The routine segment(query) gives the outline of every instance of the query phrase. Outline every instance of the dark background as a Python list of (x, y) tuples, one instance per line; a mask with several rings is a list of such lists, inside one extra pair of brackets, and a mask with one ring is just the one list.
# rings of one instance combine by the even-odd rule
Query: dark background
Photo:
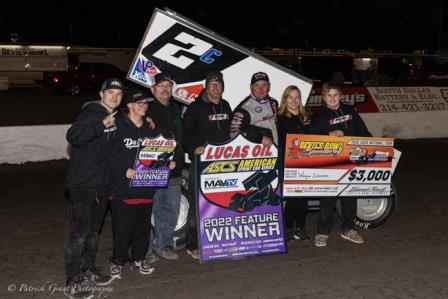
[(210, 1), (206, 2), (188, 1), (179, 2), (139, 0), (115, 1), (70, 0), (54, 1), (18, 1), (2, 0), (0, 4), (0, 42), (9, 42), (12, 34), (17, 34), (19, 43), (59, 43), (107, 47), (138, 47), (155, 7), (163, 9), (167, 7), (208, 28), (246, 47), (295, 47), (307, 50), (342, 49), (353, 51), (371, 48), (377, 51), (389, 50), (397, 52), (403, 51), (426, 50), (432, 52), (439, 52), (448, 48), (448, 3), (444, 0), (427, 1), (385, 0), (367, 1), (321, 0), (299, 1), (275, 0), (270, 3), (247, 1)]

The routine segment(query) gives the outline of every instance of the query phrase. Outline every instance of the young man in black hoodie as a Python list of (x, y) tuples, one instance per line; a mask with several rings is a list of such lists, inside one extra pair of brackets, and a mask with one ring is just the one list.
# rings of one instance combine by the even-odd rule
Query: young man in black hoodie
[(122, 82), (117, 79), (109, 79), (104, 82), (99, 93), (101, 98), (99, 102), (93, 102), (86, 105), (74, 123), (67, 132), (67, 139), (72, 147), (71, 155), (65, 185), (69, 195), (71, 220), (69, 237), (65, 260), (65, 269), (67, 277), (67, 290), (66, 295), (71, 298), (88, 298), (91, 294), (84, 286), (87, 279), (99, 285), (108, 285), (113, 279), (108, 275), (102, 275), (95, 267), (95, 259), (97, 250), (99, 230), (104, 217), (107, 206), (106, 192), (109, 161), (109, 153), (115, 134), (115, 110), (120, 104), (123, 94), (124, 86)]
[(196, 212), (197, 200), (196, 167), (197, 158), (204, 153), (204, 146), (208, 143), (221, 143), (230, 140), (230, 119), (232, 111), (228, 102), (222, 98), (224, 87), (223, 74), (218, 71), (213, 71), (206, 74), (205, 88), (196, 99), (189, 107), (184, 117), (184, 146), (189, 155), (191, 162), (189, 177), (190, 207), (188, 217), (188, 225), (186, 250), (194, 259), (199, 259)]
[[(176, 166), (170, 173), (169, 184), (167, 188), (158, 188), (154, 197), (153, 212), (154, 224), (151, 248), (155, 254), (169, 260), (178, 260), (178, 255), (172, 249), (175, 228), (178, 220), (180, 206), (181, 188), (181, 173), (184, 166), (185, 154), (182, 144), (182, 139), (183, 131), (181, 113), (178, 105), (172, 99), (172, 90), (174, 82), (169, 74), (163, 73), (159, 73), (155, 75), (155, 82), (151, 89), (154, 98), (150, 99), (147, 114), (155, 123), (156, 129), (162, 132), (163, 137), (167, 139), (175, 139), (176, 145), (174, 152), (174, 159)], [(152, 256), (154, 260), (157, 258)]]
[[(110, 273), (115, 278), (121, 278), (123, 264), (130, 261), (132, 270), (136, 270), (145, 275), (151, 274), (154, 270), (145, 259), (148, 248), (150, 235), (152, 203), (155, 192), (154, 187), (141, 187), (131, 186), (131, 179), (135, 177), (136, 173), (134, 169), (136, 159), (142, 141), (149, 138), (155, 137), (160, 133), (152, 129), (144, 117), (148, 108), (148, 96), (138, 89), (133, 89), (125, 93), (124, 99), (129, 113), (117, 116), (117, 125), (116, 136), (111, 150), (110, 163), (110, 170), (111, 174), (110, 185), (112, 218), (113, 238), (113, 254), (110, 260)], [(131, 258), (128, 254), (129, 245), (131, 245)], [(170, 168), (174, 167), (175, 163), (171, 161)]]
[[(332, 83), (325, 83), (322, 87), (323, 104), (319, 116), (312, 120), (312, 133), (316, 134), (342, 137), (345, 136), (355, 136), (372, 137), (365, 124), (355, 109), (351, 106), (340, 103), (342, 94), (339, 86)], [(356, 231), (354, 223), (357, 207), (357, 199), (352, 197), (346, 197), (341, 199), (343, 232), (341, 237), (352, 242), (360, 244), (364, 242), (362, 236)], [(332, 229), (333, 223), (333, 209), (337, 198), (322, 198), (320, 201), (320, 208), (317, 232), (315, 239), (315, 245), (319, 247), (326, 246), (328, 236)]]

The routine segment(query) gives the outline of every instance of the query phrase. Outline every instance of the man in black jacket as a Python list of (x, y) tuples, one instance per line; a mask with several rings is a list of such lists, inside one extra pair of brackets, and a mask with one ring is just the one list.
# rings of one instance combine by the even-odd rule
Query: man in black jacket
[(109, 79), (104, 82), (99, 93), (101, 98), (100, 102), (92, 102), (85, 106), (67, 133), (67, 139), (72, 147), (71, 157), (66, 178), (65, 185), (69, 195), (71, 220), (69, 237), (65, 260), (65, 267), (67, 278), (67, 296), (75, 298), (83, 298), (91, 296), (90, 292), (78, 286), (88, 280), (92, 281), (99, 285), (107, 285), (112, 281), (112, 277), (108, 275), (103, 275), (95, 269), (95, 260), (97, 249), (100, 226), (104, 217), (107, 205), (106, 193), (110, 146), (116, 129), (115, 122), (115, 110), (120, 104), (123, 94), (124, 86), (122, 82), (117, 79)]
[(155, 201), (153, 205), (154, 229), (154, 234), (152, 237), (152, 250), (157, 255), (169, 260), (178, 260), (178, 255), (172, 249), (174, 233), (179, 214), (181, 191), (181, 173), (184, 166), (185, 155), (182, 144), (182, 137), (183, 133), (181, 113), (178, 105), (172, 99), (172, 90), (174, 82), (169, 74), (163, 73), (158, 73), (155, 77), (155, 84), (150, 88), (155, 99), (150, 99), (147, 115), (154, 121), (157, 130), (161, 132), (164, 138), (169, 139), (175, 139), (176, 145), (174, 152), (174, 160), (177, 166), (171, 171), (168, 187), (157, 189), (154, 197)]
[[(353, 107), (346, 105), (340, 103), (342, 94), (339, 86), (332, 83), (325, 83), (322, 87), (323, 104), (319, 116), (312, 120), (313, 126), (311, 131), (315, 134), (335, 136), (341, 137), (346, 136), (355, 136), (370, 137), (372, 136), (362, 119)], [(320, 208), (317, 232), (315, 239), (315, 245), (319, 247), (326, 247), (327, 240), (332, 228), (334, 220), (333, 217), (333, 209), (337, 198), (322, 198), (320, 201)], [(356, 216), (357, 204), (357, 199), (353, 197), (346, 197), (341, 199), (343, 231), (341, 237), (352, 242), (360, 244), (364, 242), (362, 236), (356, 231), (354, 221)]]
[(187, 234), (187, 243), (186, 247), (187, 251), (193, 258), (198, 259), (199, 257), (197, 233), (196, 206), (197, 202), (196, 167), (196, 158), (204, 153), (204, 146), (208, 143), (221, 143), (230, 139), (230, 123), (231, 109), (229, 103), (225, 100), (221, 98), (224, 90), (224, 84), (222, 72), (213, 71), (206, 74), (205, 88), (196, 99), (189, 107), (184, 117), (184, 146), (189, 155), (191, 162), (189, 177), (190, 205), (188, 220), (189, 228)]

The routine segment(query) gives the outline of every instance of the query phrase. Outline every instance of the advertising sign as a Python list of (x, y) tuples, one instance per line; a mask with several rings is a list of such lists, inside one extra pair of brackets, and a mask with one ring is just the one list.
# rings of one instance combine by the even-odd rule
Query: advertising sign
[(249, 141), (240, 134), (227, 144), (216, 145), (210, 144), (205, 147), (205, 153), (200, 156), (200, 160), (197, 166), (198, 182), (198, 195), (199, 227), (201, 262), (206, 262), (212, 260), (237, 258), (242, 256), (259, 255), (284, 252), (286, 251), (283, 235), (282, 207), (279, 187), (277, 165), (278, 155), (277, 148), (273, 145), (268, 147)]
[(309, 197), (364, 196), (381, 196), (390, 195), (391, 178), (397, 161), (392, 161), (400, 156), (394, 149), (394, 140), (389, 138), (352, 137), (348, 136), (342, 137), (323, 135), (288, 134), (286, 142), (285, 153), (284, 178), (283, 193), (284, 197)]
[(169, 180), (170, 170), (168, 166), (172, 159), (173, 153), (176, 146), (176, 141), (173, 139), (165, 139), (161, 134), (158, 137), (150, 139), (143, 140), (140, 147), (134, 164), (135, 176), (130, 182), (130, 187), (167, 187)]

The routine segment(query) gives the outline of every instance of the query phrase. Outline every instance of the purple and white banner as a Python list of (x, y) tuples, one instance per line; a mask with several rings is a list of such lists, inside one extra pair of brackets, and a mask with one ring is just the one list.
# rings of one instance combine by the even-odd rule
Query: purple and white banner
[(176, 146), (176, 141), (173, 139), (166, 139), (161, 135), (157, 136), (159, 137), (143, 140), (140, 147), (134, 164), (135, 176), (130, 182), (130, 187), (167, 187), (169, 180), (170, 170), (168, 166), (172, 159), (173, 153)]
[(273, 145), (268, 147), (251, 142), (240, 135), (228, 143), (219, 145), (208, 144), (205, 148), (205, 153), (201, 156), (197, 166), (198, 182), (198, 207), (201, 262), (216, 260), (237, 258), (243, 256), (261, 255), (286, 252), (284, 237), (282, 208), (278, 178), (277, 164), (278, 154), (277, 148)]

